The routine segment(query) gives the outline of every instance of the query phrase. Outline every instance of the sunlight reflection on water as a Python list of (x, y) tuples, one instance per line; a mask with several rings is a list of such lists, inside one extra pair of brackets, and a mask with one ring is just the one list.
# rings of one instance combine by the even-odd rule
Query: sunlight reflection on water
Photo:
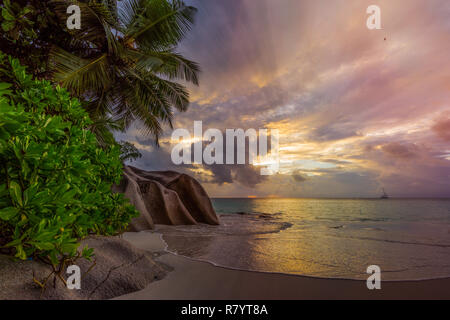
[(219, 265), (241, 269), (296, 274), (320, 277), (367, 279), (365, 271), (369, 265), (380, 265), (384, 280), (426, 279), (450, 276), (450, 200), (367, 200), (351, 199), (347, 200), (325, 199), (213, 199), (216, 210), (221, 216), (222, 225), (217, 227), (204, 225), (171, 227), (158, 226), (157, 230), (162, 232), (170, 250), (186, 256), (209, 261)]

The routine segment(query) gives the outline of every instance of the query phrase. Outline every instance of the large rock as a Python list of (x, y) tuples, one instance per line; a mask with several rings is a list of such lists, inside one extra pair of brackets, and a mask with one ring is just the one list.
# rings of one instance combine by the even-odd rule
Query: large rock
[[(51, 277), (43, 294), (39, 286), (33, 282), (33, 273), (37, 280), (42, 281), (50, 274), (51, 270), (48, 265), (35, 261), (15, 261), (9, 256), (0, 255), (0, 300), (9, 299), (24, 299), (28, 300), (43, 299), (108, 299), (144, 289), (150, 283), (164, 277), (169, 270), (168, 267), (154, 261), (152, 253), (136, 248), (126, 241), (117, 237), (93, 237), (83, 241), (81, 247), (88, 246), (94, 249), (96, 265), (84, 259), (80, 259), (75, 263), (81, 268), (81, 290), (69, 290), (61, 280)], [(63, 274), (64, 279), (69, 275)], [(91, 268), (90, 272), (86, 273)]]
[(132, 231), (140, 231), (152, 229), (154, 224), (175, 225), (192, 225), (200, 223), (215, 225), (219, 225), (219, 220), (211, 203), (210, 199), (201, 185), (194, 179), (187, 175), (171, 171), (161, 172), (150, 172), (127, 166), (124, 170), (124, 176), (120, 185), (115, 187), (115, 191), (124, 193), (125, 195), (138, 210), (142, 214), (132, 221), (130, 225)]

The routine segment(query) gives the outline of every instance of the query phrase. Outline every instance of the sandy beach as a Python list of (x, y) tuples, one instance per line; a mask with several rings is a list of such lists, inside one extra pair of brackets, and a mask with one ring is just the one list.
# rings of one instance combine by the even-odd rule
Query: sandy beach
[(142, 232), (140, 233), (126, 233), (123, 238), (138, 248), (154, 252), (157, 261), (169, 266), (174, 269), (163, 279), (152, 283), (143, 290), (116, 298), (119, 299), (160, 300), (198, 300), (202, 299), (211, 300), (284, 300), (311, 299), (450, 299), (450, 278), (419, 281), (412, 281), (382, 282), (382, 289), (371, 291), (367, 289), (365, 281), (315, 278), (291, 275), (234, 270), (216, 266), (207, 262), (196, 261), (192, 259), (166, 252), (166, 245), (160, 234), (151, 232)]

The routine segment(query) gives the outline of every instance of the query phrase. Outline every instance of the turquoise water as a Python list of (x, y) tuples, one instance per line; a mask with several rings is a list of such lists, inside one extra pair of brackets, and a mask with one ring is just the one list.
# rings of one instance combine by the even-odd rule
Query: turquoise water
[(170, 249), (178, 253), (224, 266), (241, 269), (304, 275), (309, 276), (354, 279), (367, 279), (366, 268), (371, 265), (380, 265), (383, 280), (413, 280), (450, 277), (450, 200), (421, 200), (395, 199), (385, 200), (337, 199), (213, 199), (213, 204), (222, 221), (221, 227), (202, 226), (182, 227), (162, 231)]

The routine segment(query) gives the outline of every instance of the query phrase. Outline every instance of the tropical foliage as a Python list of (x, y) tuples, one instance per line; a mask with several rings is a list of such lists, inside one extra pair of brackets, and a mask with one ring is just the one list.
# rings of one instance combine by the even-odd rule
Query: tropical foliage
[[(185, 87), (175, 81), (180, 80), (198, 84), (199, 66), (176, 52), (176, 47), (193, 24), (196, 9), (186, 5), (180, 0), (117, 0), (78, 1), (81, 10), (82, 20), (81, 30), (66, 30), (67, 8), (74, 1), (62, 0), (19, 0), (12, 3), (4, 0), (2, 12), (2, 27), (5, 32), (0, 38), (0, 44), (14, 43), (17, 47), (12, 46), (8, 53), (16, 57), (25, 57), (25, 63), (31, 65), (34, 74), (52, 79), (81, 99), (93, 122), (91, 129), (104, 144), (112, 143), (107, 133), (113, 130), (124, 130), (137, 119), (143, 129), (157, 138), (161, 133), (163, 123), (171, 125), (174, 109), (185, 112), (189, 103), (189, 94)], [(40, 62), (28, 56), (34, 52), (42, 58)]]
[[(90, 234), (113, 235), (124, 231), (130, 221), (138, 212), (119, 194), (112, 193), (111, 186), (122, 178), (122, 162), (136, 159), (141, 156), (138, 150), (128, 142), (115, 143), (112, 131), (125, 130), (133, 123), (139, 123), (145, 133), (154, 135), (157, 140), (165, 123), (171, 125), (174, 110), (185, 111), (189, 103), (189, 93), (179, 81), (198, 84), (199, 66), (176, 52), (176, 48), (192, 26), (196, 9), (186, 5), (180, 0), (30, 0), (0, 0), (0, 252), (12, 255), (19, 259), (39, 259), (51, 265), (54, 273), (60, 276), (66, 264), (80, 258), (90, 259), (94, 253), (90, 248), (79, 249), (80, 241)], [(66, 25), (68, 6), (75, 3), (81, 8), (81, 30), (67, 30)]]
[(0, 18), (0, 48), (5, 53), (19, 59), (23, 65), (27, 66), (27, 70), (36, 78), (43, 78), (50, 79), (51, 75), (49, 63), (49, 56), (52, 45), (67, 47), (73, 37), (60, 26), (59, 20), (53, 11), (49, 0), (0, 0), (0, 7), (1, 11)]
[(128, 161), (132, 162), (142, 157), (142, 155), (136, 147), (132, 143), (125, 141), (121, 141), (119, 142), (121, 154), (120, 159), (124, 162)]
[(120, 146), (116, 144), (100, 148), (95, 137), (88, 129), (91, 124), (90, 118), (77, 99), (71, 98), (69, 93), (60, 87), (54, 88), (50, 82), (34, 80), (19, 63), (17, 59), (7, 58), (4, 54), (0, 55), (0, 250), (23, 260), (31, 257), (45, 262), (51, 265), (55, 273), (60, 274), (66, 263), (80, 257), (91, 259), (93, 251), (87, 247), (79, 251), (80, 240), (90, 234), (111, 235), (124, 231), (132, 217), (136, 216), (137, 212), (124, 198), (122, 194), (114, 194), (111, 190), (112, 184), (120, 181), (122, 174), (122, 163), (120, 159)]

